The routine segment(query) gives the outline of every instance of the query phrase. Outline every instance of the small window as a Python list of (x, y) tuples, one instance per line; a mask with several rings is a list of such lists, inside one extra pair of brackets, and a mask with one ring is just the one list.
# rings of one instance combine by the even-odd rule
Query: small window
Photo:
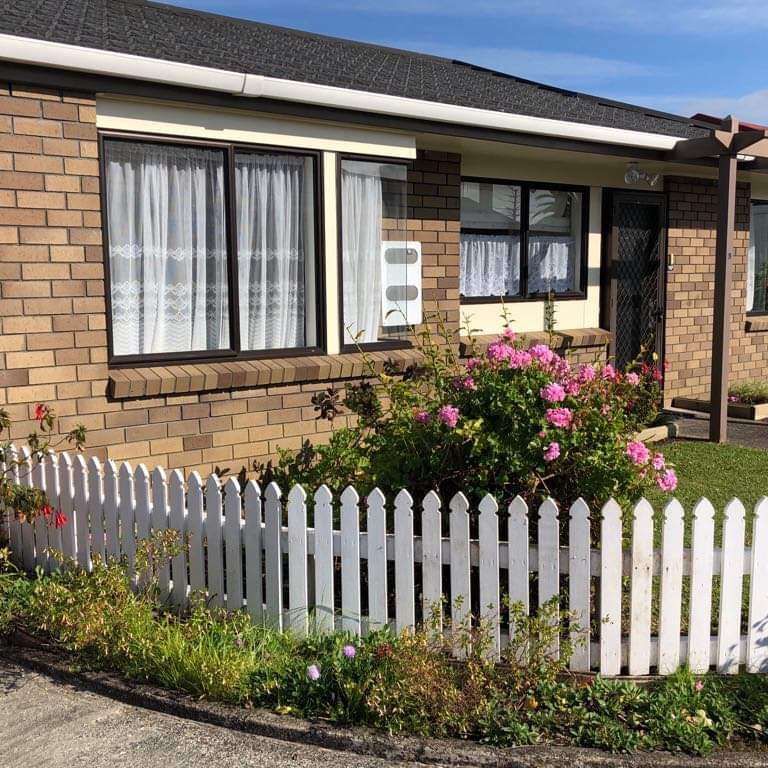
[(753, 201), (751, 208), (751, 220), (748, 256), (747, 283), (747, 312), (763, 314), (768, 313), (768, 202), (759, 201)]
[(585, 222), (586, 192), (525, 183), (518, 184), (468, 179), (461, 183), (461, 234), (460, 293), (463, 298), (477, 301), (502, 298), (511, 300), (536, 299), (548, 294), (567, 297), (584, 295)]
[(386, 342), (402, 342), (407, 335), (407, 326), (421, 321), (421, 259), (419, 245), (406, 242), (407, 194), (407, 166), (400, 164), (345, 158), (341, 162), (340, 185), (341, 219), (341, 274), (343, 346), (364, 345)]

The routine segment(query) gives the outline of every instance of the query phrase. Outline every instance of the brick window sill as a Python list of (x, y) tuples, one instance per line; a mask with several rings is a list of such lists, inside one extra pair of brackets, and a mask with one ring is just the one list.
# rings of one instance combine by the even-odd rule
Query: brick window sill
[[(563, 330), (554, 331), (555, 340), (554, 348), (559, 350), (603, 346), (609, 343), (612, 336), (609, 331), (598, 328), (589, 328), (585, 329)], [(543, 332), (534, 332), (522, 333), (518, 336), (526, 345), (531, 346), (541, 343), (548, 343), (549, 339), (548, 334)], [(478, 352), (482, 353), (487, 349), (488, 345), (498, 338), (498, 334), (474, 336), (475, 347)], [(470, 341), (467, 337), (461, 339), (460, 350), (461, 355), (465, 357), (471, 355), (471, 346)]]
[(757, 316), (747, 319), (745, 326), (746, 333), (764, 332), (768, 331), (768, 316)]
[[(118, 369), (111, 370), (108, 375), (108, 393), (111, 398), (118, 400), (258, 387), (280, 384), (320, 382), (365, 376), (369, 370), (362, 355), (358, 353), (286, 358), (282, 359), (200, 363)], [(388, 350), (367, 353), (366, 357), (372, 362), (377, 372), (381, 371), (387, 361), (392, 361), (400, 370), (421, 358), (420, 352), (412, 350)]]

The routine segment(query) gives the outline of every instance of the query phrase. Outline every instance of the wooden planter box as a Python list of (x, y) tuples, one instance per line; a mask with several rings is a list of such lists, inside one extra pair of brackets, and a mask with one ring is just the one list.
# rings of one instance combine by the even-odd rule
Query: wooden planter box
[[(737, 418), (758, 421), (756, 420), (768, 419), (768, 403), (764, 404), (752, 405), (737, 403), (728, 403), (728, 416), (732, 418)], [(672, 405), (677, 408), (707, 413), (711, 411), (711, 405), (709, 401), (682, 397), (678, 397), (673, 399)]]

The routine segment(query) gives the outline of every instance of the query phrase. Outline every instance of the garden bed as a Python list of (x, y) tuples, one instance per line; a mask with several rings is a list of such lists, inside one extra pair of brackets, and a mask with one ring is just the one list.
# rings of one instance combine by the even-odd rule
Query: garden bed
[[(757, 421), (768, 419), (768, 403), (753, 404), (738, 402), (729, 402), (728, 407), (728, 417)], [(709, 400), (680, 397), (673, 399), (672, 405), (677, 408), (691, 411), (707, 413), (711, 412), (711, 404)]]

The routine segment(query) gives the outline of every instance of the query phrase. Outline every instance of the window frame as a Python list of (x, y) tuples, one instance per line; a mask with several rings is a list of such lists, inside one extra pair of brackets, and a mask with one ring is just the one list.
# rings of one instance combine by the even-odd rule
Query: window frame
[[(766, 309), (762, 310), (746, 310), (745, 315), (750, 318), (763, 318), (768, 317), (768, 282), (766, 285)], [(752, 210), (753, 206), (757, 206), (768, 207), (768, 199), (750, 199), (750, 240), (752, 235)], [(747, 254), (747, 270), (745, 270), (745, 289), (748, 267), (748, 252)], [(749, 304), (751, 298), (747, 295), (745, 298), (746, 303)], [(749, 249), (749, 241), (746, 248)]]
[[(102, 246), (105, 280), (105, 295), (107, 342), (107, 363), (110, 368), (139, 367), (196, 362), (228, 362), (240, 360), (275, 359), (313, 355), (326, 354), (325, 249), (323, 207), (322, 151), (290, 147), (199, 139), (192, 137), (113, 130), (100, 130), (98, 134), (99, 174), (101, 189)], [(224, 196), (228, 278), (229, 348), (220, 350), (192, 350), (184, 352), (139, 353), (128, 355), (115, 355), (113, 343), (113, 322), (111, 300), (111, 284), (109, 227), (106, 190), (106, 158), (105, 145), (107, 141), (171, 145), (220, 150), (224, 157)], [(237, 152), (259, 154), (285, 154), (312, 158), (314, 208), (313, 215), (316, 306), (315, 329), (317, 344), (312, 346), (258, 350), (242, 350), (240, 328), (236, 209), (235, 158)]]
[(460, 305), (506, 303), (544, 302), (547, 298), (547, 293), (528, 293), (528, 270), (530, 222), (529, 215), (531, 190), (547, 189), (555, 191), (577, 192), (582, 194), (582, 208), (580, 262), (580, 276), (578, 289), (572, 291), (553, 293), (553, 298), (558, 301), (586, 300), (588, 288), (588, 245), (590, 202), (590, 190), (589, 186), (558, 183), (471, 176), (461, 176), (461, 182), (517, 186), (521, 189), (520, 225), (519, 229), (486, 229), (460, 226), (460, 238), (462, 234), (519, 235), (520, 241), (520, 293), (516, 295), (494, 296), (474, 296), (470, 297), (459, 294)]
[[(336, 209), (337, 231), (337, 269), (338, 293), (337, 300), (339, 316), (339, 348), (341, 353), (346, 353), (362, 351), (382, 351), (404, 349), (409, 349), (413, 347), (413, 343), (407, 339), (391, 339), (360, 344), (349, 344), (345, 342), (344, 310), (343, 303), (343, 259), (342, 230), (343, 222), (342, 199), (342, 166), (344, 160), (378, 163), (392, 165), (400, 165), (406, 167), (406, 223), (408, 219), (408, 198), (410, 194), (408, 189), (409, 183), (407, 174), (413, 167), (414, 160), (352, 153), (337, 153), (336, 160)], [(422, 281), (423, 279), (423, 264), (422, 266)]]

